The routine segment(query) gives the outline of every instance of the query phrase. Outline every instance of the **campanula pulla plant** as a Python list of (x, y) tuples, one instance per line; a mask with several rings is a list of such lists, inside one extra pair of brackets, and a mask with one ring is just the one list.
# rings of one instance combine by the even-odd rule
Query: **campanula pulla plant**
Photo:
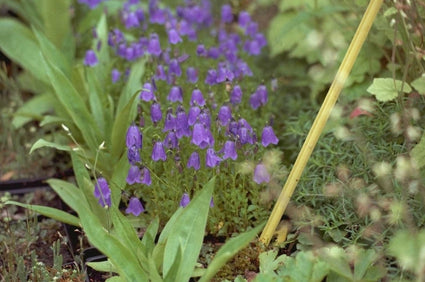
[[(192, 195), (214, 175), (218, 175), (220, 185), (216, 189), (215, 205), (220, 207), (221, 213), (215, 212), (208, 225), (210, 232), (226, 232), (226, 228), (235, 228), (232, 218), (238, 213), (237, 208), (249, 199), (236, 194), (253, 196), (251, 211), (267, 213), (265, 209), (261, 212), (258, 183), (267, 183), (271, 176), (264, 170), (252, 170), (249, 176), (238, 173), (238, 163), (248, 160), (257, 163), (261, 160), (264, 148), (279, 142), (271, 126), (262, 127), (270, 117), (259, 114), (259, 110), (268, 106), (269, 95), (266, 85), (257, 83), (258, 75), (250, 67), (251, 58), (260, 55), (263, 48), (267, 43), (263, 34), (258, 31), (258, 26), (246, 11), (237, 11), (229, 4), (224, 4), (216, 18), (211, 11), (211, 4), (208, 0), (189, 2), (173, 11), (154, 0), (150, 0), (147, 8), (142, 6), (140, 1), (125, 1), (120, 12), (119, 22), (109, 27), (108, 44), (110, 54), (116, 58), (111, 69), (111, 78), (113, 83), (130, 76), (129, 70), (143, 58), (146, 69), (142, 87), (137, 100), (138, 115), (128, 129), (126, 138), (127, 156), (129, 164), (126, 191), (145, 200), (147, 214), (158, 215), (164, 220), (171, 216), (184, 190), (187, 196)], [(226, 202), (223, 193), (235, 194), (232, 198), (243, 202), (233, 204), (233, 210), (225, 210)], [(256, 138), (260, 133), (261, 141)], [(98, 67), (94, 64), (87, 66)]]

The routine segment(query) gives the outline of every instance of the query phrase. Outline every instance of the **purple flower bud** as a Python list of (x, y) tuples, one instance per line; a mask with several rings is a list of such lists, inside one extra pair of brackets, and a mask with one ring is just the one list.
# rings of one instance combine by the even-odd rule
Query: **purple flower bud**
[(190, 128), (188, 122), (188, 116), (185, 112), (183, 108), (181, 108), (177, 110), (176, 117), (176, 135), (178, 139), (180, 139), (184, 136), (188, 136), (187, 137), (191, 136)]
[(226, 141), (222, 150), (220, 151), (224, 152), (223, 159), (224, 160), (230, 158), (233, 160), (236, 160), (237, 158), (236, 145), (234, 141), (233, 141), (227, 140), (229, 141)]
[(140, 21), (138, 22), (143, 22), (144, 20), (145, 19), (143, 10), (140, 8), (138, 8), (135, 12), (136, 15), (138, 20)]
[(164, 140), (164, 143), (165, 147), (172, 149), (174, 149), (178, 148), (178, 139), (175, 131), (169, 131), (167, 135)]
[(172, 28), (168, 30), (168, 34), (169, 42), (172, 44), (176, 44), (180, 42), (182, 42), (182, 40), (178, 33), (177, 32), (174, 28)]
[(128, 128), (128, 129), (126, 137), (126, 144), (127, 148), (134, 146), (139, 149), (143, 148), (142, 147), (142, 135), (139, 129), (139, 127), (134, 124)]
[(247, 40), (244, 45), (244, 49), (248, 54), (253, 55), (259, 55), (261, 52), (261, 48), (258, 42), (259, 41), (253, 40)]
[(190, 198), (188, 194), (186, 193), (184, 193), (181, 199), (180, 203), (180, 207), (184, 208), (185, 207), (190, 203)]
[(110, 207), (111, 205), (111, 191), (106, 180), (106, 179), (101, 177), (97, 179), (97, 183), (95, 184), (94, 195), (98, 200), (99, 204), (103, 207), (107, 206)]
[(216, 155), (213, 148), (209, 148), (207, 149), (206, 158), (206, 166), (211, 168), (216, 166), (220, 163), (221, 159), (220, 157)]
[(190, 168), (192, 167), (193, 168), (196, 170), (199, 170), (200, 168), (200, 158), (198, 152), (194, 151), (190, 156), (188, 161), (187, 163), (187, 167)]
[(264, 165), (260, 163), (255, 167), (254, 174), (254, 182), (256, 182), (258, 184), (265, 183), (263, 182), (268, 183), (270, 180), (270, 176), (265, 166)]
[(96, 54), (93, 50), (87, 50), (86, 52), (84, 61), (84, 65), (92, 67), (98, 64), (98, 60)]
[(157, 57), (161, 54), (162, 51), (161, 50), (159, 38), (157, 34), (156, 33), (152, 33), (150, 36), (150, 38), (148, 46), (148, 52), (153, 55)]
[(198, 73), (196, 69), (192, 67), (189, 67), (186, 69), (187, 81), (191, 83), (196, 83), (198, 80)]
[(164, 128), (163, 129), (164, 132), (172, 130), (176, 130), (176, 118), (170, 109), (169, 111), (168, 109), (166, 116), (164, 124)]
[(150, 101), (154, 99), (155, 97), (153, 92), (154, 90), (152, 84), (148, 82), (143, 85), (143, 88), (140, 94), (139, 98), (144, 101)]
[(194, 125), (197, 120), (198, 117), (201, 111), (201, 109), (200, 108), (196, 106), (192, 106), (189, 110), (188, 117), (188, 125), (190, 126)]
[(231, 92), (230, 97), (230, 102), (234, 105), (239, 104), (241, 102), (242, 96), (242, 91), (239, 85), (235, 85)]
[(209, 85), (213, 85), (217, 83), (217, 73), (215, 69), (210, 69), (209, 71), (208, 69), (207, 75), (205, 81), (205, 83)]
[(250, 97), (250, 103), (251, 107), (255, 110), (258, 109), (261, 105), (260, 97), (259, 96), (257, 92), (254, 92)]
[(156, 80), (166, 80), (167, 78), (163, 65), (158, 65), (156, 70), (155, 77)]
[(208, 51), (208, 57), (214, 59), (218, 59), (220, 56), (220, 51), (219, 49), (215, 47), (211, 47)]
[(255, 35), (258, 31), (258, 24), (255, 22), (252, 22), (248, 23), (248, 24), (246, 28), (246, 34), (252, 37), (253, 39), (255, 36)]
[(239, 14), (238, 19), (238, 23), (241, 27), (245, 27), (251, 22), (251, 18), (249, 13), (245, 11), (241, 11)]
[(162, 142), (160, 141), (158, 141), (154, 144), (152, 152), (152, 156), (151, 156), (153, 161), (158, 161), (160, 160), (165, 161), (167, 157), (165, 153), (165, 150)]
[(127, 153), (127, 155), (129, 163), (135, 165), (133, 164), (137, 163), (141, 161), (141, 159), (139, 150), (140, 149), (135, 146), (134, 145), (130, 147), (129, 146)]
[(206, 103), (201, 91), (197, 88), (192, 91), (191, 101), (190, 99), (190, 105), (193, 106), (195, 105), (204, 106)]
[(214, 202), (213, 197), (211, 197), (210, 204), (211, 209), (213, 206), (214, 208)]
[(149, 186), (152, 184), (151, 177), (149, 169), (148, 169), (145, 167), (143, 167), (141, 172), (142, 174), (142, 176), (141, 183), (146, 185)]
[(234, 20), (233, 19), (232, 9), (230, 5), (226, 4), (227, 5), (223, 5), (221, 9), (221, 21), (224, 23), (230, 23)]
[(182, 73), (182, 71), (180, 67), (179, 62), (178, 63), (177, 59), (171, 59), (169, 63), (169, 72), (170, 74), (174, 74), (178, 77), (180, 77)]
[(126, 28), (128, 29), (133, 27), (137, 27), (140, 25), (139, 20), (136, 14), (137, 13), (131, 12), (124, 12), (123, 15), (123, 20)]
[(203, 44), (199, 44), (197, 47), (197, 50), (196, 51), (198, 56), (205, 56), (207, 55), (207, 51), (204, 45)]
[(129, 185), (131, 185), (135, 183), (141, 183), (141, 172), (138, 166), (132, 165), (129, 170), (128, 173), (126, 180)]
[(254, 40), (258, 42), (260, 48), (261, 48), (267, 45), (267, 41), (265, 37), (262, 33), (256, 33), (254, 38), (256, 39)]
[(225, 105), (223, 105), (220, 109), (218, 113), (218, 118), (220, 122), (221, 125), (224, 126), (228, 124), (232, 117), (232, 114), (231, 109), (229, 106)]
[(152, 103), (151, 107), (150, 111), (151, 109), (150, 115), (151, 113), (151, 119), (154, 124), (158, 123), (162, 118), (162, 113), (160, 104), (156, 102)]
[(125, 214), (134, 214), (132, 215), (137, 216), (141, 213), (145, 211), (145, 210), (142, 204), (138, 198), (134, 197), (133, 197), (131, 198), (130, 198), (128, 206), (125, 212), (127, 213)]
[(112, 83), (115, 84), (120, 78), (121, 74), (117, 69), (113, 69), (111, 73), (111, 75)]
[(279, 141), (274, 132), (272, 127), (270, 126), (266, 126), (263, 128), (262, 135), (262, 144), (265, 148), (266, 147), (270, 144), (274, 144), (276, 145)]
[(179, 102), (183, 103), (183, 95), (182, 88), (178, 86), (172, 86), (171, 90), (170, 91), (168, 97), (167, 95), (167, 100), (171, 102)]

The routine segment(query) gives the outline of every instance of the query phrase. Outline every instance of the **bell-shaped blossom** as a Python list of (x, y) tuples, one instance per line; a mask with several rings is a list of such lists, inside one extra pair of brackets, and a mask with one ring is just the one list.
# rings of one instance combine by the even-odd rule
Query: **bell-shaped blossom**
[(204, 106), (206, 103), (202, 93), (198, 88), (197, 88), (192, 91), (192, 93), (190, 103), (191, 106), (197, 105), (202, 106)]
[(191, 142), (201, 148), (205, 148), (209, 143), (209, 138), (206, 127), (201, 123), (195, 123), (193, 127), (192, 134), (192, 138)]
[(120, 70), (114, 69), (111, 72), (111, 79), (113, 84), (114, 84), (119, 81), (121, 74), (119, 71)]
[(201, 111), (201, 109), (197, 106), (193, 106), (189, 109), (188, 118), (188, 125), (191, 126), (195, 124)]
[(219, 83), (227, 81), (233, 81), (234, 77), (234, 75), (232, 71), (231, 71), (226, 67), (222, 65), (218, 67), (216, 82)]
[(143, 85), (143, 88), (140, 94), (139, 98), (144, 101), (150, 101), (154, 99), (155, 98), (154, 93), (154, 89), (152, 84), (148, 82)]
[(196, 51), (198, 56), (204, 57), (207, 56), (207, 51), (204, 45), (203, 44), (199, 44), (197, 47), (197, 50)]
[(99, 204), (103, 207), (110, 207), (111, 205), (111, 191), (107, 182), (105, 178), (102, 177), (97, 179), (97, 183), (95, 184), (94, 195), (98, 200)]
[(172, 28), (171, 27), (168, 31), (168, 37), (170, 44), (176, 44), (180, 42), (182, 42), (182, 40), (180, 36), (177, 32), (176, 29)]
[(187, 163), (187, 167), (190, 168), (192, 167), (193, 168), (196, 170), (199, 170), (200, 168), (200, 157), (198, 153), (199, 152), (194, 151), (190, 156)]
[(232, 90), (230, 94), (230, 103), (232, 103), (234, 105), (241, 103), (242, 97), (242, 91), (239, 85), (235, 85)]
[(185, 192), (182, 196), (180, 203), (180, 207), (184, 207), (183, 208), (187, 206), (190, 202), (190, 198), (188, 194), (186, 193)]
[(155, 124), (162, 120), (162, 113), (160, 104), (156, 102), (152, 103), (150, 110), (151, 119), (154, 124)]
[(177, 109), (176, 118), (176, 135), (178, 139), (182, 138), (184, 136), (188, 137), (191, 135), (190, 128), (188, 122), (188, 116), (182, 107), (180, 107)]
[(155, 79), (158, 80), (166, 80), (167, 78), (167, 76), (165, 72), (164, 67), (163, 65), (159, 64), (156, 69), (155, 75)]
[(232, 9), (230, 5), (226, 4), (221, 7), (221, 21), (224, 23), (230, 23), (234, 20), (233, 19)]
[(250, 100), (251, 107), (254, 109), (256, 109), (262, 105), (264, 105), (266, 104), (268, 100), (268, 96), (267, 89), (265, 85), (260, 85), (255, 92), (251, 95)]
[(148, 168), (144, 167), (143, 167), (141, 171), (141, 182), (139, 182), (148, 186), (150, 186), (152, 184), (150, 172)]
[(92, 67), (98, 64), (98, 60), (96, 54), (93, 50), (89, 50), (87, 51), (86, 52), (84, 61), (84, 65)]
[(130, 185), (134, 184), (135, 183), (141, 183), (141, 172), (138, 166), (132, 165), (129, 170), (128, 173), (126, 180), (126, 182)]
[(145, 210), (142, 204), (139, 199), (135, 197), (131, 197), (129, 201), (129, 203), (127, 209), (125, 210), (126, 214), (134, 214), (132, 215), (137, 216), (141, 213), (145, 211)]
[(260, 54), (261, 52), (261, 47), (258, 41), (256, 40), (249, 40), (245, 42), (244, 47), (244, 52), (245, 50), (248, 54), (253, 55), (255, 56)]
[(175, 76), (180, 77), (182, 75), (182, 71), (180, 67), (180, 65), (177, 59), (171, 59), (169, 63), (169, 73), (172, 74), (177, 75)]
[(153, 161), (158, 161), (160, 160), (165, 161), (167, 157), (165, 151), (163, 143), (164, 142), (158, 141), (154, 144), (151, 157)]
[(197, 70), (193, 67), (189, 67), (186, 69), (187, 81), (191, 83), (196, 83), (198, 80), (198, 74)]
[(220, 48), (214, 47), (210, 47), (207, 53), (207, 55), (208, 57), (213, 59), (217, 59), (219, 58), (221, 53), (219, 49)]
[(245, 30), (246, 34), (253, 38), (255, 37), (255, 35), (258, 31), (258, 24), (256, 22), (252, 21), (248, 23)]
[(227, 140), (229, 141), (226, 141), (222, 150), (220, 150), (224, 153), (223, 158), (223, 160), (230, 158), (230, 159), (235, 160), (237, 159), (236, 145), (234, 141), (233, 141)]
[(126, 136), (126, 144), (127, 148), (129, 148), (133, 146), (139, 149), (143, 148), (142, 147), (142, 135), (138, 126), (134, 124), (133, 124), (128, 128)]
[(272, 127), (270, 126), (266, 126), (263, 128), (262, 135), (262, 144), (265, 148), (266, 147), (271, 144), (275, 144), (276, 145), (279, 141), (274, 132)]
[(181, 87), (179, 86), (172, 86), (170, 90), (168, 97), (167, 95), (167, 100), (171, 102), (179, 102), (183, 103), (183, 92)]
[(207, 109), (203, 109), (199, 115), (198, 118), (199, 122), (203, 124), (208, 128), (212, 127), (211, 126), (211, 116), (208, 110)]
[(258, 184), (264, 183), (268, 183), (270, 180), (270, 175), (266, 168), (264, 164), (260, 163), (259, 165), (258, 163), (254, 170), (254, 176), (253, 180)]
[(176, 122), (176, 118), (174, 114), (172, 113), (172, 109), (169, 109), (167, 112), (164, 123), (164, 127), (163, 130), (164, 132), (172, 130), (176, 130), (177, 128)]
[(141, 8), (137, 8), (139, 9), (136, 9), (135, 13), (139, 21), (139, 22), (143, 22), (145, 19), (144, 13), (142, 9)]
[(178, 144), (179, 144), (177, 136), (175, 131), (173, 130), (171, 131), (169, 131), (164, 140), (164, 145), (165, 147), (170, 149), (174, 149), (178, 148)]
[(124, 36), (120, 30), (116, 28), (114, 30), (108, 33), (108, 45), (112, 47), (116, 46), (118, 44), (122, 43), (124, 40)]
[(213, 148), (208, 148), (206, 154), (206, 166), (211, 168), (216, 166), (220, 163), (222, 159), (218, 156), (216, 154)]
[(161, 49), (159, 38), (157, 34), (156, 33), (152, 33), (149, 40), (148, 47), (147, 49), (149, 53), (157, 57), (161, 54), (162, 50)]
[(238, 23), (241, 27), (245, 28), (251, 21), (251, 18), (249, 13), (245, 11), (241, 11), (238, 16)]
[(124, 24), (127, 29), (135, 27), (139, 27), (140, 24), (139, 19), (136, 14), (135, 12), (124, 11), (122, 17)]
[(231, 109), (229, 106), (225, 105), (223, 105), (220, 109), (218, 113), (218, 120), (219, 120), (221, 125), (224, 126), (226, 126), (230, 121), (232, 117), (232, 114)]

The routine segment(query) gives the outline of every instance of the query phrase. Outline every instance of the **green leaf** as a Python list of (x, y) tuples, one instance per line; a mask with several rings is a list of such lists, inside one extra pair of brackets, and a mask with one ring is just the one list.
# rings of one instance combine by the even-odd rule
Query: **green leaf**
[(411, 83), (412, 87), (416, 89), (420, 95), (425, 95), (425, 77), (422, 76), (416, 79), (412, 82)]
[(295, 258), (283, 255), (283, 267), (279, 268), (278, 275), (279, 277), (288, 278), (292, 281), (305, 281), (318, 282), (323, 281), (324, 277), (328, 274), (329, 270), (327, 263), (323, 260), (316, 256), (310, 251), (302, 251), (297, 254)]
[(16, 128), (20, 128), (27, 123), (33, 120), (39, 120), (44, 119), (42, 115), (52, 109), (53, 105), (54, 99), (51, 93), (40, 94), (35, 96), (29, 100), (22, 106), (17, 110), (12, 121), (12, 125)]
[(47, 141), (43, 139), (38, 139), (33, 145), (30, 150), (30, 154), (34, 151), (40, 148), (47, 147), (56, 148), (54, 149), (65, 151), (70, 151), (71, 149), (69, 146), (65, 145), (63, 145), (52, 142)]
[(200, 192), (183, 210), (173, 225), (173, 226), (165, 246), (163, 266), (163, 274), (166, 277), (176, 260), (176, 256), (178, 253), (178, 249), (181, 248), (182, 253), (185, 263), (179, 267), (175, 277), (175, 281), (188, 281), (195, 267), (201, 248), (203, 240), (210, 202), (215, 182), (215, 178), (212, 178), (204, 187)]
[(65, 38), (71, 31), (71, 23), (70, 0), (43, 0), (39, 2), (39, 8), (44, 24), (44, 32), (49, 40), (55, 44), (57, 48), (62, 48), (64, 45)]
[(7, 201), (5, 204), (15, 205), (23, 207), (34, 211), (38, 213), (51, 218), (57, 220), (61, 222), (75, 226), (80, 226), (80, 222), (78, 218), (70, 214), (58, 209), (44, 206), (26, 204), (17, 202), (15, 201)]
[(141, 242), (143, 246), (143, 250), (146, 256), (150, 256), (152, 253), (155, 246), (155, 238), (157, 234), (159, 226), (159, 219), (157, 216), (150, 224), (146, 230), (144, 234)]
[[(391, 78), (375, 78), (372, 83), (367, 90), (370, 93), (374, 95), (378, 101), (384, 102), (394, 100), (402, 90), (404, 93), (408, 93), (412, 91), (411, 87), (407, 83), (403, 83), (403, 82), (399, 80), (395, 80)], [(403, 85), (403, 89), (402, 88)]]
[(86, 264), (95, 270), (101, 272), (113, 272), (117, 273), (117, 271), (113, 264), (112, 264), (110, 260), (105, 260), (107, 261), (95, 262), (87, 262)]
[(210, 281), (214, 276), (226, 262), (230, 259), (238, 252), (249, 244), (255, 237), (265, 224), (262, 224), (247, 232), (241, 234), (236, 237), (229, 239), (220, 249), (217, 253), (214, 258), (209, 265), (204, 275), (201, 277), (200, 282), (206, 281)]
[(48, 84), (49, 83), (49, 79), (46, 73), (43, 63), (43, 58), (41, 54), (40, 49), (31, 30), (18, 21), (10, 18), (2, 18), (0, 21), (0, 49), (12, 60), (17, 63), (32, 74), (36, 78)]
[(425, 166), (425, 134), (423, 134), (420, 141), (412, 150), (410, 154), (410, 156), (414, 158), (418, 166), (418, 168), (421, 168)]
[(105, 280), (107, 282), (125, 282), (127, 281), (123, 278), (119, 276), (113, 276)]
[(142, 85), (141, 80), (143, 76), (145, 70), (145, 66), (146, 60), (140, 59), (133, 64), (130, 73), (129, 77), (126, 84), (121, 93), (118, 103), (116, 112), (119, 113), (128, 105), (130, 101), (134, 99), (133, 97), (135, 92), (142, 90)]
[(277, 254), (277, 250), (272, 250), (270, 251), (261, 253), (259, 256), (260, 266), (260, 272), (265, 274), (269, 273), (273, 273), (283, 264), (285, 256), (280, 256), (276, 259)]
[(391, 239), (388, 248), (388, 254), (395, 257), (402, 268), (412, 271), (417, 274), (423, 271), (425, 264), (423, 258), (423, 254), (425, 247), (425, 232), (423, 229), (418, 233), (414, 233), (409, 230), (399, 230)]
[(41, 128), (42, 127), (51, 124), (55, 124), (59, 125), (62, 124), (66, 124), (70, 122), (70, 121), (64, 118), (56, 116), (46, 115), (45, 115), (43, 119), (40, 123)]

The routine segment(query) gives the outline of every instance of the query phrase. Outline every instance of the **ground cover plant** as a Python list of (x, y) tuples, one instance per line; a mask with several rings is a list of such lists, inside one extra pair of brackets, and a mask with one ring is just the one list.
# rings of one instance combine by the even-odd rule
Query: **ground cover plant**
[[(423, 241), (423, 172), (424, 142), (423, 131), (424, 91), (421, 11), (424, 4), (415, 1), (387, 3), (376, 20), (374, 29), (354, 68), (354, 72), (311, 158), (277, 233), (278, 243), (268, 248), (257, 243), (244, 250), (261, 228), (310, 127), (323, 95), (354, 31), (366, 3), (323, 1), (287, 1), (244, 4), (207, 2), (112, 1), (69, 1), (45, 1), (38, 9), (24, 1), (8, 3), (13, 11), (25, 18), (24, 22), (9, 18), (0, 20), (0, 38), (9, 38), (8, 29), (18, 30), (11, 40), (1, 40), (0, 49), (24, 68), (18, 80), (28, 82), (35, 97), (17, 112), (14, 122), (17, 128), (35, 119), (52, 133), (36, 142), (31, 151), (52, 147), (69, 153), (75, 175), (75, 183), (52, 179), (47, 182), (77, 214), (73, 215), (47, 207), (23, 204), (8, 200), (7, 204), (20, 205), (83, 229), (90, 242), (109, 258), (106, 262), (89, 264), (95, 269), (110, 273), (110, 280), (188, 280), (191, 276), (202, 281), (212, 279), (221, 268), (216, 279), (249, 280), (249, 271), (234, 273), (239, 265), (255, 264), (256, 281), (339, 281), (393, 279), (422, 279), (424, 266), (419, 263)], [(269, 41), (259, 30), (253, 13), (261, 5), (277, 5), (279, 9), (266, 31)], [(202, 238), (206, 235), (226, 237), (227, 242), (209, 258), (205, 254)], [(49, 23), (49, 11), (66, 11), (72, 6), (76, 16), (66, 19), (66, 26)], [(16, 48), (22, 44), (32, 53), (32, 58), (20, 56)], [(286, 69), (276, 65), (277, 58), (290, 65)], [(239, 250), (230, 268), (222, 267)], [(344, 23), (344, 28), (334, 29), (338, 23)], [(42, 108), (32, 107), (40, 104), (50, 105)]]

